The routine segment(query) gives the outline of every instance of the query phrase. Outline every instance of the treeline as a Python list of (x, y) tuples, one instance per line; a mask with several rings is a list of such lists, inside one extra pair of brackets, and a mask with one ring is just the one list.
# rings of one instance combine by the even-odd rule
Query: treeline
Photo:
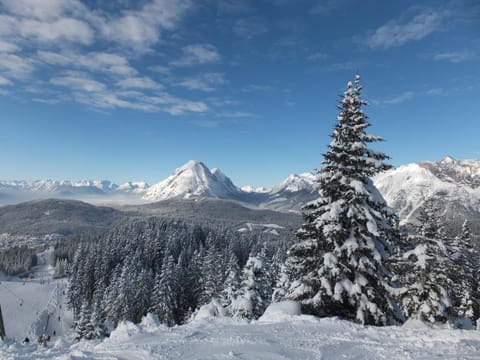
[(37, 262), (36, 254), (40, 250), (37, 248), (30, 248), (26, 246), (16, 246), (14, 247), (0, 250), (0, 271), (8, 275), (19, 275), (27, 273), (34, 266), (36, 266)]
[(236, 315), (251, 318), (260, 316), (270, 301), (275, 283), (286, 255), (286, 249), (291, 245), (293, 234), (285, 237), (259, 232), (241, 233), (230, 228), (213, 225), (191, 225), (178, 221), (152, 218), (133, 222), (114, 229), (105, 236), (82, 240), (78, 244), (62, 245), (56, 249), (57, 264), (63, 264), (72, 252), (70, 248), (78, 245), (68, 270), (70, 280), (67, 297), (75, 318), (78, 337), (92, 338), (104, 334), (103, 324), (110, 322), (115, 326), (120, 320), (140, 321), (143, 316), (149, 312), (155, 313), (163, 323), (170, 325), (181, 324), (188, 320), (194, 311), (214, 298), (218, 299)]

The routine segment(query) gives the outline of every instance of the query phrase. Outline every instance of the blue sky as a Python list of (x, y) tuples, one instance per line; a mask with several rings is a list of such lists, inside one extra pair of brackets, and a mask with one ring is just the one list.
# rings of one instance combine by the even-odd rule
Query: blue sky
[(291, 173), (310, 171), (319, 166), (335, 122), (336, 104), (347, 82), (358, 71), (362, 78), (365, 98), (371, 103), (365, 110), (372, 123), (371, 132), (384, 137), (386, 141), (377, 146), (391, 156), (394, 165), (425, 160), (440, 160), (446, 153), (457, 158), (480, 158), (478, 105), (480, 85), (480, 4), (473, 0), (433, 1), (277, 0), (83, 0), (0, 0), (0, 179), (110, 179), (119, 183), (129, 180), (159, 181), (190, 159), (201, 160), (211, 167), (218, 167), (238, 185), (273, 186)]

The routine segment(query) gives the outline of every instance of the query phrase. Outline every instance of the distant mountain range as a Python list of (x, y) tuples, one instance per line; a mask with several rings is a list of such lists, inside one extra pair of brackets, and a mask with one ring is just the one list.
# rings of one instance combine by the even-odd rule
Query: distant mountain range
[[(305, 203), (315, 199), (318, 194), (318, 186), (315, 181), (315, 177), (312, 173), (293, 174), (271, 189), (246, 187), (240, 188), (233, 184), (230, 178), (217, 169), (209, 169), (203, 162), (191, 160), (174, 171), (172, 175), (160, 182), (151, 186), (144, 182), (129, 182), (118, 186), (110, 181), (59, 181), (45, 180), (32, 182), (18, 181), (0, 181), (0, 203), (12, 203), (40, 198), (63, 198), (106, 203), (120, 201), (126, 204), (149, 203), (172, 200), (207, 198), (239, 201), (247, 206), (290, 212), (298, 212)], [(414, 222), (419, 209), (426, 198), (434, 195), (444, 210), (444, 216), (457, 225), (466, 217), (479, 226), (480, 216), (480, 160), (456, 160), (448, 156), (438, 162), (424, 162), (405, 165), (378, 175), (374, 178), (374, 182), (387, 201), (397, 212), (404, 223)]]

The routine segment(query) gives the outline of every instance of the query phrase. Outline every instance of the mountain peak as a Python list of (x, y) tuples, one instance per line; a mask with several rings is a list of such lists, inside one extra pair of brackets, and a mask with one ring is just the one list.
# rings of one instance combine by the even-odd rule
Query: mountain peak
[(452, 157), (448, 155), (444, 157), (440, 162), (442, 164), (450, 164), (455, 162), (456, 160)]
[(172, 175), (166, 179), (152, 186), (145, 194), (143, 198), (146, 200), (157, 201), (173, 198), (209, 197), (218, 198), (236, 198), (239, 194), (239, 189), (232, 183), (230, 179), (217, 169), (210, 170), (203, 162), (195, 160), (190, 160), (181, 167), (176, 169)]

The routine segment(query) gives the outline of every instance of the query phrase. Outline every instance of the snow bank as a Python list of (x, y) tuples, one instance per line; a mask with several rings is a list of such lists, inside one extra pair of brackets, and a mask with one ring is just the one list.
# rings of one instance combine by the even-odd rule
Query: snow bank
[(118, 325), (111, 333), (109, 339), (109, 340), (114, 341), (126, 341), (130, 339), (132, 337), (138, 335), (141, 331), (140, 327), (136, 325), (129, 321), (123, 321), (118, 324)]
[(194, 320), (202, 320), (216, 318), (221, 317), (225, 317), (226, 313), (225, 309), (222, 305), (217, 299), (213, 299), (210, 303), (202, 306), (194, 316)]
[(258, 322), (275, 322), (288, 321), (292, 317), (301, 315), (301, 307), (299, 303), (292, 301), (285, 301), (274, 303), (268, 306), (263, 315), (259, 318)]

